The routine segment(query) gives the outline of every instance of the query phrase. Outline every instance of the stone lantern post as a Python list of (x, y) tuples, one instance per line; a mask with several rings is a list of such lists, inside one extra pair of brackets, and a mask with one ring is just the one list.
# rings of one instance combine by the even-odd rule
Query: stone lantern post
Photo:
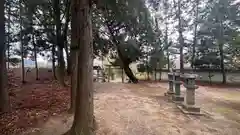
[(167, 92), (168, 93), (165, 93), (166, 96), (171, 95), (171, 97), (174, 93), (174, 89), (173, 91), (174, 87), (173, 86), (174, 78), (174, 74), (175, 73), (172, 72), (168, 73), (168, 76), (169, 88)]
[(180, 85), (181, 87), (181, 81), (180, 72), (175, 72), (174, 75), (174, 93), (176, 93), (172, 96), (172, 100), (176, 103), (182, 103), (184, 101), (184, 97), (182, 95), (181, 97), (181, 92), (180, 87), (181, 89)]
[(196, 77), (198, 77), (194, 74), (186, 74), (182, 76), (184, 79), (184, 86), (186, 89), (185, 100), (183, 104), (182, 103), (182, 108), (184, 112), (191, 114), (199, 114), (200, 112), (200, 107), (197, 107), (195, 103), (195, 90), (199, 87), (196, 84)]

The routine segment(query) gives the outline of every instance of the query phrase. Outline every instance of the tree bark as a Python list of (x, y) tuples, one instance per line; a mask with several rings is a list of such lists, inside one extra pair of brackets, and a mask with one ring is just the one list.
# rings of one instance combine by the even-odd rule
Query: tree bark
[(77, 82), (76, 101), (76, 105), (74, 119), (73, 124), (70, 131), (65, 134), (72, 135), (95, 135), (94, 131), (93, 100), (93, 54), (92, 31), (91, 13), (90, 4), (90, 0), (72, 0), (72, 14), (73, 22), (77, 23), (76, 29), (72, 30), (73, 41), (74, 45), (71, 50), (76, 48), (77, 61), (76, 65), (78, 73), (72, 73), (77, 75)]
[(222, 83), (225, 84), (226, 84), (226, 72), (225, 68), (224, 59), (223, 44), (221, 42), (219, 46), (220, 54), (220, 64), (222, 75)]
[(155, 81), (157, 81), (157, 69), (155, 67), (154, 72)]
[(119, 58), (120, 58), (122, 66), (126, 74), (133, 83), (138, 83), (138, 80), (134, 75), (132, 71), (129, 67), (129, 63), (125, 61), (125, 59), (122, 53), (121, 52), (119, 44), (120, 44), (116, 39), (113, 32), (108, 24), (107, 25), (108, 29), (111, 36), (114, 44), (115, 44)]
[[(123, 68), (126, 74), (133, 83), (138, 83), (138, 80), (134, 75), (132, 71), (129, 67), (129, 65), (125, 64), (123, 64)], [(123, 63), (124, 63), (124, 62), (123, 61)]]
[(191, 63), (191, 67), (194, 68), (194, 64), (195, 58), (196, 48), (195, 50), (197, 43), (197, 34), (198, 20), (198, 12), (199, 12), (198, 8), (199, 4), (199, 0), (196, 0), (195, 18), (194, 31), (194, 36), (193, 43), (192, 54)]
[[(72, 50), (70, 55), (72, 62), (71, 60), (72, 65), (72, 69), (70, 75), (71, 73), (71, 99), (70, 104), (69, 113), (74, 113), (75, 109), (76, 98), (77, 84), (78, 84), (77, 79), (77, 74), (76, 74), (78, 71), (76, 66), (77, 62), (76, 59), (77, 61), (77, 56), (75, 51), (73, 50)], [(73, 43), (72, 45), (74, 45)]]
[(121, 71), (122, 83), (124, 83), (124, 69), (122, 68), (121, 67)]
[(5, 35), (5, 25), (4, 8), (5, 0), (2, 0), (0, 3), (0, 36), (0, 71), (2, 71), (2, 74), (0, 76), (0, 112), (7, 112), (9, 109), (9, 99), (7, 85), (7, 78), (6, 61), (6, 57), (5, 50), (6, 52)]
[(20, 21), (20, 37), (21, 51), (21, 60), (22, 66), (21, 64), (22, 72), (22, 83), (25, 83), (25, 73), (24, 58), (24, 47), (22, 41), (22, 0), (19, 1), (19, 5), (20, 13), (19, 11), (20, 15), (20, 19), (19, 17)]
[(52, 68), (53, 76), (55, 80), (57, 79), (56, 75), (56, 71), (55, 60), (56, 62), (55, 57), (55, 46), (53, 43), (52, 48)]
[(63, 35), (63, 41), (65, 49), (67, 60), (67, 72), (69, 76), (70, 74), (72, 69), (71, 67), (71, 63), (69, 51), (68, 46), (67, 36), (68, 34), (67, 35), (68, 31), (68, 27), (70, 20), (70, 7), (71, 3), (70, 0), (67, 0), (66, 7), (66, 12), (65, 10), (66, 14), (66, 21), (64, 27), (62, 37)]
[[(75, 38), (73, 34), (71, 34), (71, 38), (70, 55), (70, 61), (67, 63), (71, 62), (71, 69), (70, 73), (71, 77), (71, 97), (70, 97), (71, 99), (70, 104), (69, 113), (74, 113), (75, 109), (76, 98), (77, 84), (78, 83), (77, 80), (77, 71), (78, 73), (77, 66), (76, 68), (78, 62), (76, 61), (78, 60), (77, 57), (76, 53), (77, 53), (75, 49), (74, 50), (74, 46), (76, 46), (75, 42), (77, 41), (73, 39)], [(71, 30), (73, 30), (77, 28), (78, 22), (75, 21), (77, 20), (71, 19)], [(69, 66), (67, 67), (70, 68)]]
[(61, 85), (65, 86), (64, 78), (65, 76), (65, 65), (63, 53), (64, 44), (63, 41), (61, 34), (61, 28), (60, 11), (60, 4), (59, 0), (54, 0), (54, 13), (55, 17), (54, 20), (55, 18), (56, 32), (56, 41), (58, 48), (58, 69), (57, 71), (58, 79)]
[(67, 74), (70, 75), (71, 75), (72, 65), (72, 63), (70, 57), (71, 57), (69, 52), (68, 51), (68, 45), (65, 45), (65, 49), (67, 61)]
[(64, 48), (58, 47), (58, 70), (57, 68), (58, 74), (58, 79), (61, 85), (65, 86), (64, 78), (65, 76), (65, 65), (63, 53), (63, 49)]
[[(34, 49), (33, 47), (34, 55), (35, 64), (35, 68), (36, 72), (35, 70), (36, 76), (36, 80), (39, 80), (39, 73), (38, 69), (37, 56), (37, 50), (35, 42), (35, 41), (34, 37), (35, 39), (34, 35), (33, 20), (33, 14), (29, 15), (31, 16), (30, 20), (31, 18), (31, 25), (30, 23), (32, 31), (32, 37), (31, 35), (32, 41), (32, 42)], [(32, 11), (31, 9), (30, 12)]]
[(220, 23), (220, 30), (219, 28), (220, 32), (219, 31), (220, 36), (217, 38), (219, 38), (218, 41), (219, 41), (219, 45), (220, 59), (220, 64), (222, 75), (222, 83), (225, 84), (226, 84), (226, 74), (224, 60), (224, 53), (223, 49), (224, 41), (223, 42), (224, 37), (224, 33), (223, 22), (223, 18), (221, 14), (219, 14), (218, 17), (219, 21), (220, 19), (219, 25)]
[(32, 40), (34, 47), (34, 54), (35, 64), (36, 76), (36, 80), (39, 80), (39, 73), (37, 59), (37, 50), (34, 38), (34, 33), (32, 36)]
[(7, 28), (8, 33), (7, 40), (7, 46), (8, 44), (7, 49), (7, 59), (8, 57), (7, 63), (8, 61), (7, 66), (9, 70), (10, 66), (10, 17), (11, 7), (12, 6), (8, 5), (8, 23), (7, 21), (8, 25), (7, 26), (8, 30)]
[(184, 63), (183, 52), (184, 43), (183, 32), (181, 16), (181, 0), (178, 0), (178, 11), (177, 15), (178, 21), (178, 25), (179, 29), (178, 27), (179, 37), (180, 51), (180, 71), (183, 71), (184, 67)]

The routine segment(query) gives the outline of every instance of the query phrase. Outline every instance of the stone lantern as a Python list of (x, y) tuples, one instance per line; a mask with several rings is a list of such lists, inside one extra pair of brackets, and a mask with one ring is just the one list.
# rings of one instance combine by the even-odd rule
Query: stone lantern
[(185, 99), (183, 105), (182, 103), (182, 107), (181, 107), (184, 112), (191, 114), (199, 114), (200, 112), (200, 107), (197, 107), (195, 103), (195, 90), (199, 87), (196, 84), (196, 77), (198, 77), (194, 74), (186, 74), (182, 76), (184, 79), (184, 86), (186, 89)]
[(174, 78), (174, 73), (170, 72), (169, 74), (168, 72), (168, 76), (169, 88), (167, 92), (168, 93), (165, 93), (166, 96), (171, 95), (175, 94), (174, 93), (174, 89), (173, 91), (174, 88), (173, 86)]
[(181, 81), (180, 72), (175, 72), (174, 75), (174, 93), (176, 93), (172, 96), (172, 100), (176, 103), (182, 103), (184, 101), (184, 97), (182, 96), (181, 95), (181, 89), (180, 91)]

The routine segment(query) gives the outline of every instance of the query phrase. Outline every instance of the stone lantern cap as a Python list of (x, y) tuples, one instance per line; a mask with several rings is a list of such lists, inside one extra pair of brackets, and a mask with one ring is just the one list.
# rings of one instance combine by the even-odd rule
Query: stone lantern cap
[(185, 79), (184, 80), (184, 87), (188, 89), (189, 90), (194, 90), (198, 88), (197, 84), (196, 86), (195, 83), (195, 79), (196, 79), (198, 75), (194, 74), (184, 74), (180, 76), (182, 77), (181, 78)]

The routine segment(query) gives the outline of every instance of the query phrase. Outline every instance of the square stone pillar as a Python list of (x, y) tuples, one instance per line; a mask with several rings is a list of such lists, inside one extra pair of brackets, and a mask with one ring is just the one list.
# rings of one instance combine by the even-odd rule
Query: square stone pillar
[(170, 72), (172, 73), (168, 73), (168, 76), (169, 88), (167, 93), (165, 93), (166, 96), (170, 96), (168, 95), (172, 96), (174, 94), (174, 90), (172, 89), (174, 89), (173, 85), (174, 79), (174, 73)]
[(188, 112), (189, 113), (200, 113), (200, 108), (195, 105), (195, 90), (199, 87), (197, 86), (196, 85), (196, 75), (192, 74), (187, 74), (183, 76), (185, 81), (184, 83), (184, 87), (186, 88), (185, 100), (182, 106), (184, 110)]
[(172, 100), (177, 103), (182, 103), (184, 101), (184, 97), (182, 95), (181, 97), (181, 92), (180, 87), (181, 89), (180, 85), (181, 87), (181, 79), (180, 74), (181, 73), (177, 72), (175, 73), (174, 74), (174, 79), (175, 77), (174, 81), (174, 85), (175, 91), (174, 90), (175, 94), (172, 96)]

